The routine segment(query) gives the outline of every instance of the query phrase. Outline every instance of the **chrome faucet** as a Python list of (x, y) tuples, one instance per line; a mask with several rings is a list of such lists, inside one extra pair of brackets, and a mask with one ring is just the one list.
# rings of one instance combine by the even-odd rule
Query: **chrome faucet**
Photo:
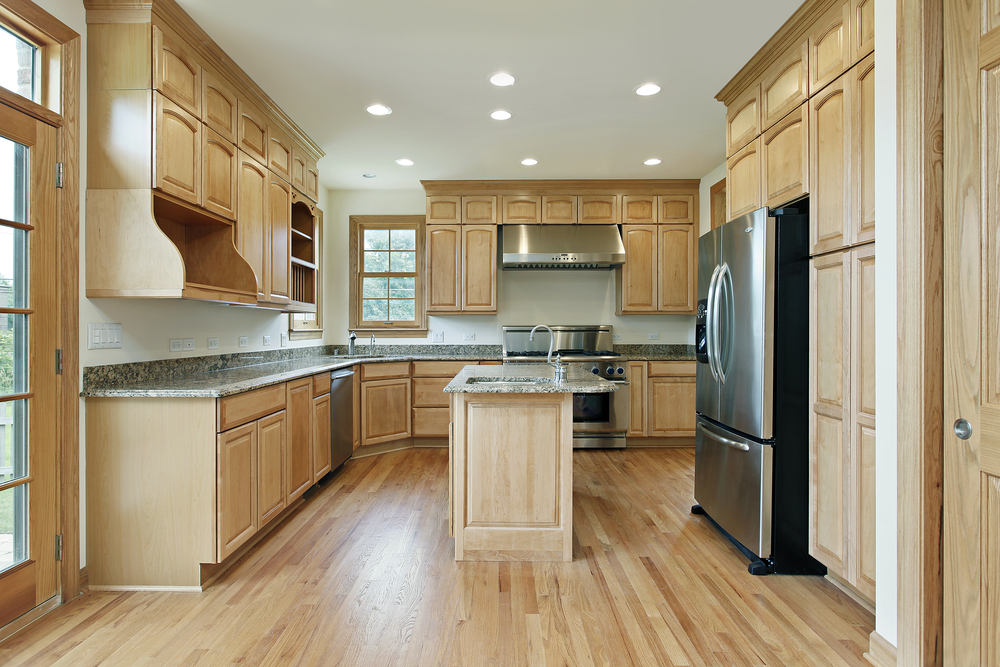
[(376, 335), (372, 334), (370, 340), (370, 350), (369, 352), (370, 356), (374, 356), (375, 336)]
[(554, 343), (554, 335), (550, 327), (544, 324), (539, 324), (534, 327), (529, 334), (529, 340), (533, 340), (534, 332), (540, 328), (546, 329), (550, 336), (549, 350), (547, 356), (547, 363), (553, 366), (555, 370), (555, 380), (557, 383), (566, 381), (566, 370), (567, 366), (562, 362), (561, 357), (557, 354), (555, 363), (553, 363), (552, 358)]
[(350, 331), (349, 340), (349, 344), (348, 355), (352, 356), (355, 355), (355, 341), (357, 337), (355, 331)]

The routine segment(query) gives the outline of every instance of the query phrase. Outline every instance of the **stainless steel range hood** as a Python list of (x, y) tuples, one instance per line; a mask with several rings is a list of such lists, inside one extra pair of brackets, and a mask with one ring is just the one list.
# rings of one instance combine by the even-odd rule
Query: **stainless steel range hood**
[(625, 264), (625, 251), (617, 225), (503, 225), (502, 229), (503, 241), (503, 269), (610, 269)]

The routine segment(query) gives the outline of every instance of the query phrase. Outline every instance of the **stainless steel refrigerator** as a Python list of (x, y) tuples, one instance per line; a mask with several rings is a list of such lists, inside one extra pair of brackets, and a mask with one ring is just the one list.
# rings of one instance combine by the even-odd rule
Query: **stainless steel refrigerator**
[(702, 236), (699, 241), (699, 295), (696, 334), (697, 369), (696, 400), (697, 417), (694, 513), (705, 513), (750, 558), (750, 573), (825, 573), (825, 568), (808, 555), (808, 328), (809, 294), (807, 201), (803, 201), (785, 209), (761, 209), (731, 221)]

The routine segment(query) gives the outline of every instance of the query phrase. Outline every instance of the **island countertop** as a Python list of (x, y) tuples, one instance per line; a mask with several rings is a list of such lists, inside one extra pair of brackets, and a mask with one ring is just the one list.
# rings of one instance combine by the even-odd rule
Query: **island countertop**
[[(567, 380), (557, 383), (554, 379), (554, 367), (546, 363), (518, 363), (499, 366), (465, 366), (444, 389), (444, 393), (605, 393), (617, 391), (618, 385), (597, 376), (576, 364), (567, 364)], [(485, 381), (476, 382), (477, 378)]]

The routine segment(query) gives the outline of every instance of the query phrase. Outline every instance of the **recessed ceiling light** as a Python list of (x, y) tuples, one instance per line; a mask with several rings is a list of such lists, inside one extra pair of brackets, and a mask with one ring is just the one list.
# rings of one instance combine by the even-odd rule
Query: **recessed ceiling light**
[(364, 173), (361, 175), (363, 178), (367, 178), (369, 179), (378, 177), (376, 176), (378, 175), (373, 173), (367, 172), (369, 173)]
[(391, 108), (388, 107), (381, 104), (374, 104), (367, 107), (367, 111), (372, 114), (378, 116), (391, 114), (392, 112)]
[(636, 94), (643, 96), (649, 96), (657, 94), (661, 90), (660, 86), (653, 83), (647, 83), (637, 87), (635, 90)]
[(403, 159), (398, 159), (394, 162), (402, 166), (413, 166), (414, 162), (412, 160), (405, 158), (401, 158)]
[(539, 162), (535, 159), (531, 158), (528, 158), (521, 161), (521, 164), (527, 166), (532, 166), (537, 164)]
[(661, 163), (661, 160), (656, 158), (652, 158), (644, 161), (644, 165), (651, 166), (657, 165)]
[(494, 85), (502, 87), (513, 85), (516, 79), (510, 74), (503, 72), (497, 72), (490, 77), (490, 82)]
[(497, 110), (491, 113), (491, 117), (496, 120), (506, 120), (512, 117), (511, 113), (505, 110)]

